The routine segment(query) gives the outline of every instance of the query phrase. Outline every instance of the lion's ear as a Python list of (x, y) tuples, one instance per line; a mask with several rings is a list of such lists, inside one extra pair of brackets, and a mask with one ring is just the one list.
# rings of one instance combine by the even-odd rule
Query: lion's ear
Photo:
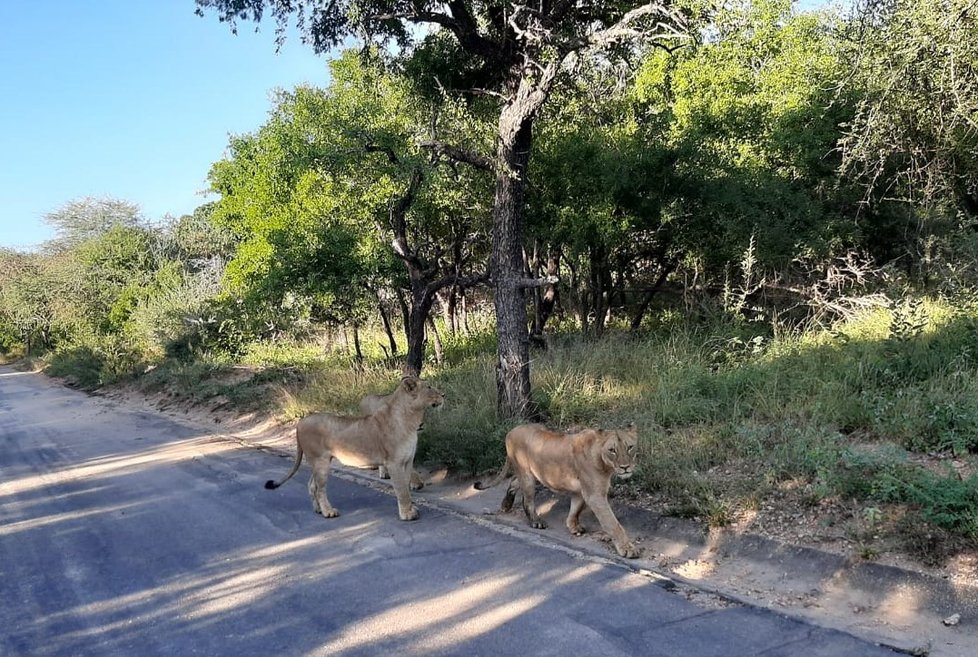
[(417, 388), (420, 381), (416, 376), (411, 375), (407, 375), (402, 378), (402, 383), (404, 387), (408, 391), (413, 391)]

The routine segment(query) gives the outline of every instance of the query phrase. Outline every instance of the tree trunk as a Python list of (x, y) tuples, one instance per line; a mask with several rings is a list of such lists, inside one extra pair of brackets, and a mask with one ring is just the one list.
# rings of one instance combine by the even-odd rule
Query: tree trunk
[(399, 287), (395, 288), (395, 292), (402, 317), (402, 324), (406, 340), (410, 340), (410, 310), (407, 301), (405, 300), (403, 290)]
[(668, 277), (678, 264), (678, 260), (670, 260), (670, 261), (662, 263), (659, 275), (653, 285), (645, 293), (642, 300), (631, 321), (630, 328), (631, 331), (636, 331), (640, 328), (646, 312), (654, 296), (664, 284)]
[(362, 351), (359, 331), (358, 324), (354, 323), (352, 329), (354, 345), (354, 360), (357, 365), (362, 365), (364, 358)]
[(407, 329), (408, 348), (406, 362), (406, 367), (417, 375), (421, 375), (427, 340), (426, 324), (434, 296), (417, 290), (413, 297), (413, 301), (410, 307)]
[(570, 300), (572, 306), (572, 310), (580, 326), (582, 336), (586, 336), (588, 332), (588, 328), (589, 324), (588, 319), (590, 310), (588, 302), (589, 301), (586, 286), (581, 283), (581, 277), (579, 273), (579, 269), (572, 258), (567, 261), (568, 268), (570, 272), (569, 282)]
[(435, 362), (440, 365), (442, 364), (444, 356), (442, 341), (435, 322), (429, 317), (427, 321), (427, 325), (431, 333), (435, 354)]
[(457, 322), (456, 318), (457, 310), (457, 287), (452, 285), (436, 295), (441, 308), (446, 329), (449, 334), (455, 334), (457, 330)]
[(603, 333), (607, 315), (608, 305), (608, 299), (606, 295), (606, 287), (607, 279), (606, 275), (607, 261), (606, 250), (602, 244), (598, 243), (592, 245), (590, 249), (589, 293), (592, 300), (591, 306), (593, 310), (593, 321), (589, 337), (600, 338)]
[(460, 291), (460, 306), (461, 324), (462, 330), (466, 336), (471, 335), (468, 319), (468, 309), (467, 292), (463, 287)]
[(378, 293), (378, 307), (385, 333), (389, 343), (391, 356), (395, 358), (398, 354), (398, 347), (397, 342), (393, 333), (389, 315), (383, 301)]
[(526, 173), (532, 139), (532, 117), (515, 112), (515, 117), (505, 110), (500, 117), (497, 151), (498, 165), (493, 216), (493, 238), (491, 266), (498, 339), (496, 373), (497, 395), (497, 413), (504, 418), (527, 418), (530, 412), (529, 339), (523, 275), (522, 240)]
[[(555, 284), (549, 284), (545, 286), (534, 288), (534, 314), (531, 338), (534, 343), (542, 346), (546, 345), (543, 336), (546, 323), (553, 313), (557, 299), (557, 288)], [(556, 277), (559, 272), (559, 248), (548, 244), (545, 272), (546, 277)], [(535, 270), (534, 275), (539, 276), (540, 272)], [(537, 260), (538, 268), (541, 263)]]

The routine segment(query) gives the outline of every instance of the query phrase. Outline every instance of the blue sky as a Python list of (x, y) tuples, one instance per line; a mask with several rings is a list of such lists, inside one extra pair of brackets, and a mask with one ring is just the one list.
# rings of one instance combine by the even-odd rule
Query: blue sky
[(0, 33), (0, 246), (27, 248), (53, 236), (42, 216), (81, 196), (112, 197), (137, 203), (148, 220), (187, 213), (208, 199), (201, 195), (210, 165), (221, 158), (231, 133), (251, 132), (261, 126), (271, 105), (270, 91), (306, 82), (322, 86), (328, 84), (327, 62), (293, 36), (276, 55), (273, 24), (267, 24), (256, 34), (252, 23), (242, 23), (236, 36), (212, 14), (197, 18), (194, 0), (32, 0), (6, 4)]

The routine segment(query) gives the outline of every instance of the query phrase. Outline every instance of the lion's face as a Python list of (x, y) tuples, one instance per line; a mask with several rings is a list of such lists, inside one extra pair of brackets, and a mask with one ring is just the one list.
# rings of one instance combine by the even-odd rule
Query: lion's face
[(428, 382), (414, 377), (405, 377), (402, 382), (405, 388), (414, 399), (417, 406), (437, 408), (443, 404), (445, 400), (444, 394)]
[(634, 471), (637, 448), (637, 431), (633, 423), (625, 429), (619, 430), (606, 430), (601, 432), (604, 439), (601, 452), (601, 457), (605, 464), (621, 479), (627, 479), (631, 477)]

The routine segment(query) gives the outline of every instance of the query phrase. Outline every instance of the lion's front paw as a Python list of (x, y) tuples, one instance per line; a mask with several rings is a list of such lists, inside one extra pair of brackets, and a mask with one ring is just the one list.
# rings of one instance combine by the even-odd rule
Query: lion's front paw
[(416, 507), (412, 505), (407, 512), (399, 512), (399, 516), (401, 520), (406, 521), (412, 521), (418, 519), (420, 515)]
[(411, 491), (416, 491), (420, 490), (424, 488), (424, 482), (419, 479), (410, 481), (409, 487)]
[(638, 558), (640, 554), (639, 550), (635, 546), (634, 544), (629, 542), (621, 546), (616, 546), (617, 551), (619, 555), (625, 558), (631, 559)]
[(579, 525), (574, 527), (568, 527), (571, 534), (575, 536), (581, 536), (586, 533), (586, 529), (582, 526)]
[(340, 516), (339, 512), (336, 508), (329, 507), (321, 510), (323, 517), (328, 518), (335, 518)]

